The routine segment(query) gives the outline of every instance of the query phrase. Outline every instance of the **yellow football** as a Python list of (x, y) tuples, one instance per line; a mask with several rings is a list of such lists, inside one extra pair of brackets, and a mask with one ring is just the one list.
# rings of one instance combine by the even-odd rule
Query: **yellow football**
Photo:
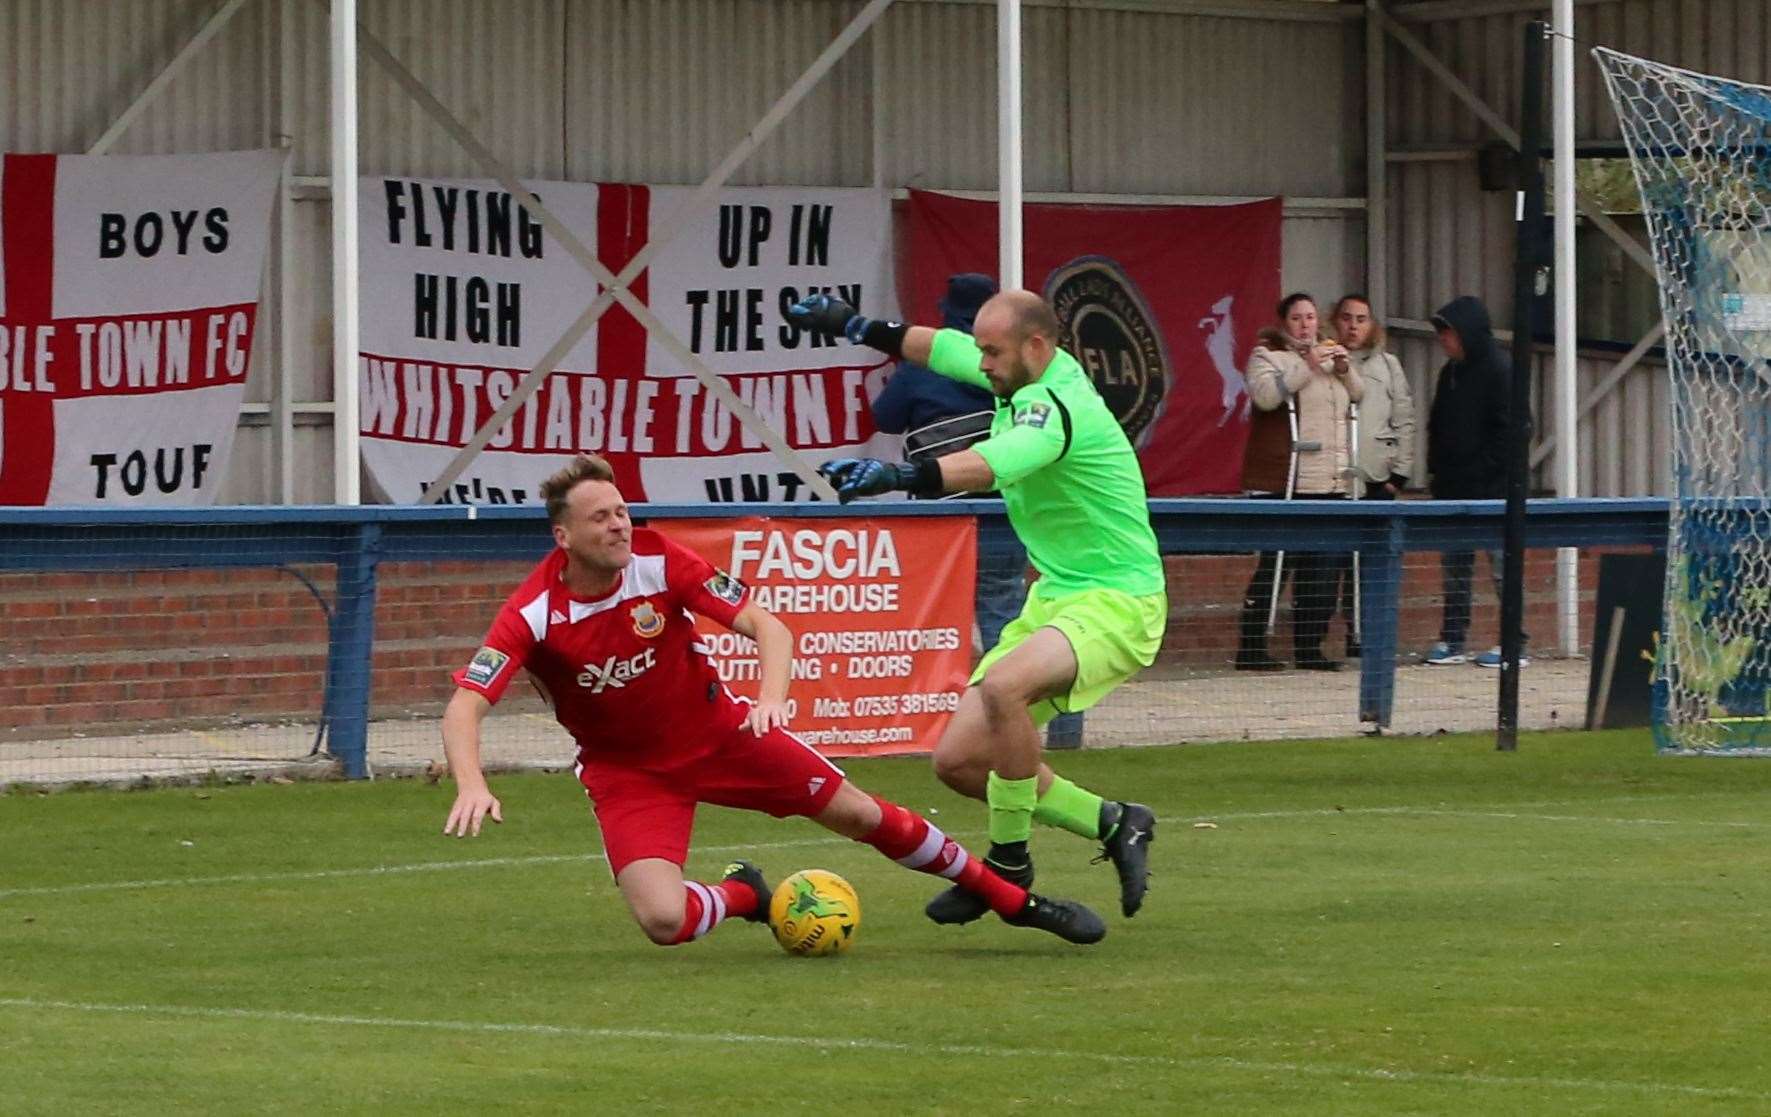
[(807, 869), (795, 873), (781, 882), (772, 895), (769, 911), (769, 922), (778, 943), (790, 954), (805, 956), (829, 955), (846, 951), (852, 943), (860, 921), (860, 906), (855, 890), (844, 878), (826, 869)]

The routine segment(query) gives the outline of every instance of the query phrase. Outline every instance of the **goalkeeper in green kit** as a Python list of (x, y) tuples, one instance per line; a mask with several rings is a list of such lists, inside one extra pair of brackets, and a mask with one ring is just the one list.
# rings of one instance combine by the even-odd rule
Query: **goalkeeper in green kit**
[[(1149, 517), (1144, 480), (1130, 441), (1074, 357), (1057, 346), (1061, 328), (1049, 304), (1029, 291), (1005, 291), (989, 300), (977, 315), (974, 334), (868, 319), (829, 294), (810, 295), (787, 310), (790, 324), (832, 338), (840, 336), (992, 392), (998, 402), (988, 438), (964, 451), (911, 463), (842, 458), (820, 467), (843, 501), (900, 490), (923, 496), (1000, 490), (1010, 522), (1039, 574), (1021, 613), (982, 658), (933, 756), (934, 771), (950, 788), (989, 803), (990, 868), (1025, 888), (1034, 877), (1028, 842), (1034, 820), (1100, 841), (1119, 876), (1122, 912), (1133, 916), (1144, 900), (1155, 817), (1144, 804), (1110, 801), (1057, 775), (1042, 760), (1039, 727), (1061, 712), (1085, 710), (1155, 659), (1167, 621), (1165, 578)], [(937, 923), (966, 923), (988, 911), (969, 893), (951, 888), (931, 900), (926, 913)]]

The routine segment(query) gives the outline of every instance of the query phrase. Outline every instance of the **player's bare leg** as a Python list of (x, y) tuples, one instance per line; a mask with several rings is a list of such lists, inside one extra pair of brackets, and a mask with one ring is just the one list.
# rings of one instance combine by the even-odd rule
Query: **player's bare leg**
[[(938, 776), (954, 790), (989, 803), (991, 848), (985, 862), (999, 874), (1026, 887), (1032, 884), (1033, 868), (1027, 845), (1033, 820), (1103, 841), (1102, 857), (1113, 862), (1120, 881), (1123, 914), (1131, 916), (1141, 907), (1148, 881), (1148, 847), (1154, 832), (1154, 814), (1141, 804), (1108, 801), (1059, 776), (1040, 760), (1041, 740), (1029, 708), (1040, 701), (1069, 692), (1076, 682), (1077, 660), (1066, 635), (1056, 627), (1042, 627), (988, 669), (983, 679), (964, 693), (958, 710), (934, 750), (933, 763)], [(927, 914), (938, 923), (964, 923), (984, 914), (975, 898), (953, 888), (931, 900)]]
[(643, 858), (627, 864), (617, 876), (617, 884), (639, 927), (657, 945), (677, 945), (701, 937), (726, 918), (741, 917), (756, 922), (766, 922), (769, 894), (759, 870), (747, 862), (734, 862), (721, 881), (711, 884), (685, 880), (680, 866), (663, 858)]
[(1074, 943), (1088, 944), (1100, 941), (1107, 931), (1099, 916), (1081, 904), (1037, 896), (998, 875), (926, 819), (894, 803), (869, 795), (845, 779), (832, 799), (815, 820), (832, 831), (874, 847), (881, 854), (907, 868), (955, 881), (953, 886), (1012, 925), (1043, 929)]

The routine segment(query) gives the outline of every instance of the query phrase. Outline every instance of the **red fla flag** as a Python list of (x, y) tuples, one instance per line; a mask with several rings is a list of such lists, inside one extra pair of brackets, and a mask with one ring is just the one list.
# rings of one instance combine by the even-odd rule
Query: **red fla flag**
[[(1024, 208), (1024, 266), (1027, 285), (1051, 301), (1063, 327), (1062, 345), (1077, 357), (1137, 447), (1150, 496), (1238, 493), (1250, 406), (1242, 374), (1257, 331), (1269, 322), (1279, 296), (1282, 201), (1275, 198), (1245, 204), (1152, 206), (1032, 204)], [(995, 203), (912, 190), (908, 206), (903, 301), (909, 321), (930, 320), (950, 275), (962, 272), (996, 273), (999, 241)]]

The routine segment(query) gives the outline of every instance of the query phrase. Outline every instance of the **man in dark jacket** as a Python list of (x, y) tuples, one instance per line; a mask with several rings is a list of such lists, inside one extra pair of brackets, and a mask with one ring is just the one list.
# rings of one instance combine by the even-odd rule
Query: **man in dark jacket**
[[(961, 383), (906, 361), (900, 361), (888, 383), (870, 405), (876, 427), (882, 432), (913, 436), (935, 424), (982, 413), (982, 421), (976, 430), (980, 440), (988, 431), (996, 400), (989, 391)], [(943, 326), (971, 332), (979, 308), (999, 290), (995, 281), (988, 276), (964, 272), (950, 277), (946, 294), (938, 303)]]
[[(1438, 500), (1504, 499), (1509, 431), (1511, 360), (1493, 336), (1489, 312), (1478, 298), (1461, 295), (1442, 307), (1432, 320), (1448, 359), (1439, 374), (1429, 419), (1427, 455), (1431, 494)], [(1442, 555), (1443, 619), (1440, 641), (1425, 660), (1434, 666), (1470, 662), (1465, 647), (1470, 621), (1474, 551), (1446, 552)], [(1502, 571), (1502, 553), (1488, 551), (1490, 569), (1498, 598)], [(1498, 648), (1474, 658), (1478, 666), (1500, 667)]]
[[(938, 457), (964, 449), (988, 436), (997, 401), (991, 392), (962, 383), (902, 360), (870, 408), (878, 430), (905, 436), (905, 458)], [(976, 566), (975, 611), (985, 651), (995, 646), (1005, 625), (1020, 612), (1027, 593), (1025, 577), (1028, 561), (1026, 549), (1012, 537), (996, 548), (979, 547)], [(996, 282), (984, 274), (962, 273), (950, 277), (946, 294), (938, 303), (943, 325), (971, 333), (979, 310), (998, 290)], [(1079, 712), (1059, 715), (1047, 725), (1047, 748), (1075, 748), (1081, 746), (1084, 715)]]

